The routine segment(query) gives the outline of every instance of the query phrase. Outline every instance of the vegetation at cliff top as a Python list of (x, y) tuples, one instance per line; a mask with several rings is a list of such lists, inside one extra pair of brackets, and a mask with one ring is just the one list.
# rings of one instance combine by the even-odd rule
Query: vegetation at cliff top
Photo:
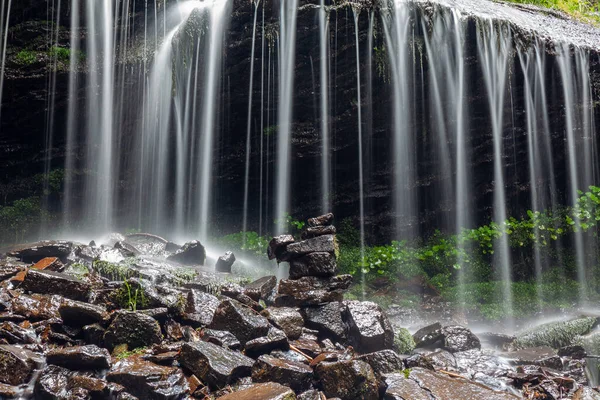
[(600, 24), (600, 4), (598, 1), (590, 0), (505, 0), (505, 1), (514, 3), (525, 4), (530, 4), (538, 6), (562, 11), (578, 19), (591, 23)]

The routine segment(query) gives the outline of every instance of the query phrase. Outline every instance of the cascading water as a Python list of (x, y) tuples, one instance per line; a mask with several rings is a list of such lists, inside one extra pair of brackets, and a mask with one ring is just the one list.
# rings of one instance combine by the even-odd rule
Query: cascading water
[(12, 0), (3, 0), (0, 4), (0, 53), (2, 57), (0, 61), (0, 118), (2, 114), (2, 106), (1, 108), (3, 91), (6, 58), (6, 54), (8, 38), (8, 34), (10, 18), (11, 4)]
[(318, 18), (319, 19), (320, 79), (320, 99), (321, 139), (322, 143), (321, 150), (321, 209), (323, 213), (328, 212), (331, 208), (331, 185), (330, 138), (330, 134), (329, 117), (330, 113), (329, 100), (329, 62), (330, 56), (329, 46), (330, 42), (329, 35), (329, 14), (325, 7), (325, 0), (321, 0)]

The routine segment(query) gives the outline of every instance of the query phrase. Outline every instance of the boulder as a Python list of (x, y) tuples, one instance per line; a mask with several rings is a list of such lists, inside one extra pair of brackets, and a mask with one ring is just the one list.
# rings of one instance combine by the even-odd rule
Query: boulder
[(28, 350), (10, 345), (0, 345), (0, 383), (17, 386), (28, 382), (35, 369), (39, 367), (43, 361), (42, 357)]
[(129, 349), (133, 349), (143, 347), (147, 347), (161, 342), (163, 339), (160, 326), (156, 320), (146, 315), (140, 313), (127, 311), (117, 311), (115, 317), (104, 335), (104, 342), (107, 348), (112, 350), (115, 346), (126, 343)]
[(288, 387), (272, 382), (260, 383), (238, 391), (219, 397), (218, 400), (295, 400), (296, 398), (295, 393)]
[(314, 390), (309, 390), (300, 394), (297, 396), (297, 400), (322, 400), (326, 397), (325, 396), (322, 392), (312, 389)]
[(58, 272), (62, 272), (65, 268), (64, 264), (60, 260), (58, 257), (46, 257), (33, 265), (32, 268), (40, 270), (44, 270)]
[(342, 317), (343, 303), (337, 302), (331, 302), (326, 304), (310, 307), (306, 307), (301, 310), (307, 327), (319, 331), (320, 335), (325, 337), (329, 337), (335, 340), (345, 340), (347, 337), (347, 332), (348, 328)]
[(205, 247), (198, 241), (196, 240), (185, 244), (178, 250), (173, 254), (166, 259), (180, 264), (187, 265), (204, 265), (206, 257)]
[(210, 294), (202, 292), (198, 290), (193, 289), (188, 292), (186, 304), (183, 315), (183, 319), (195, 327), (204, 327), (209, 325), (212, 323), (214, 314), (220, 303), (220, 301), (214, 296)]
[(91, 304), (73, 300), (65, 300), (60, 306), (58, 311), (62, 320), (67, 324), (74, 326), (82, 326), (97, 323), (102, 323), (108, 320), (108, 314), (106, 309), (104, 306)]
[(440, 329), (443, 337), (443, 348), (452, 353), (465, 351), (475, 349), (480, 349), (481, 345), (480, 341), (476, 335), (472, 333), (469, 329), (461, 326), (447, 326)]
[(11, 399), (18, 398), (19, 394), (23, 393), (20, 387), (8, 385), (1, 383), (0, 384), (0, 399)]
[(0, 339), (10, 344), (33, 344), (38, 342), (37, 336), (34, 330), (30, 328), (24, 328), (11, 321), (6, 321), (1, 323), (0, 324)]
[(46, 359), (48, 364), (56, 365), (67, 368), (71, 370), (101, 370), (110, 368), (111, 364), (111, 359), (110, 355), (106, 349), (100, 348), (95, 345), (87, 345), (85, 346), (79, 346), (63, 348), (56, 348), (49, 351), (46, 355)]
[(320, 252), (324, 252), (332, 254), (335, 254), (336, 246), (334, 235), (324, 235), (294, 243), (288, 244), (286, 248), (287, 255), (290, 259), (302, 256), (311, 253)]
[(556, 349), (573, 344), (577, 337), (589, 333), (597, 323), (596, 317), (584, 317), (568, 321), (553, 322), (535, 327), (517, 336), (514, 345), (518, 348), (522, 348), (548, 346)]
[(337, 266), (335, 254), (324, 252), (316, 252), (314, 253), (310, 253), (300, 257), (289, 260), (289, 279), (298, 279), (305, 276), (330, 277), (337, 274)]
[(218, 307), (215, 312), (213, 320), (209, 328), (212, 329), (229, 331), (236, 336), (243, 346), (249, 341), (267, 335), (270, 328), (270, 324), (266, 318), (245, 306), (234, 300), (224, 300)]
[(54, 257), (59, 258), (62, 262), (66, 262), (69, 255), (74, 247), (73, 242), (65, 241), (41, 241), (36, 243), (18, 246), (7, 254), (10, 256), (17, 258), (26, 263), (35, 263), (47, 257)]
[(240, 353), (229, 350), (211, 343), (201, 342), (185, 343), (182, 347), (179, 359), (181, 365), (188, 369), (203, 381), (214, 388), (219, 388), (231, 383), (242, 377), (250, 376), (254, 361)]
[(404, 369), (404, 364), (402, 358), (397, 353), (392, 350), (388, 349), (366, 354), (358, 357), (358, 359), (367, 362), (373, 369), (376, 374), (386, 374), (400, 371)]
[(269, 355), (261, 355), (252, 368), (252, 378), (254, 382), (276, 382), (286, 386), (290, 387), (296, 391), (301, 391), (306, 390), (311, 387), (313, 373), (312, 368), (303, 363), (279, 359)]
[(346, 306), (346, 318), (349, 328), (348, 334), (350, 342), (356, 350), (365, 353), (373, 352), (385, 349), (392, 349), (394, 344), (394, 333), (388, 318), (379, 305), (372, 302), (350, 301), (343, 302)]
[(336, 228), (331, 225), (328, 226), (307, 227), (302, 233), (301, 237), (303, 240), (319, 236), (328, 235), (336, 235)]
[(228, 348), (232, 350), (238, 350), (241, 348), (241, 344), (239, 340), (232, 333), (228, 331), (222, 331), (210, 329), (203, 329), (202, 332), (202, 339), (207, 342), (215, 344), (219, 346)]
[(187, 380), (179, 368), (161, 366), (141, 359), (137, 357), (130, 357), (116, 363), (109, 372), (106, 377), (107, 381), (119, 384), (123, 386), (127, 392), (141, 399), (156, 400), (166, 400), (183, 398), (189, 389)]
[(315, 369), (315, 374), (324, 393), (328, 398), (337, 397), (343, 400), (353, 400), (357, 399), (370, 400), (375, 400), (379, 399), (379, 392), (378, 383), (372, 368), (368, 364), (363, 361), (357, 360), (348, 360), (350, 361), (327, 362), (323, 362), (317, 365)]
[(106, 330), (99, 324), (90, 324), (92, 325), (87, 325), (83, 327), (83, 334), (85, 342), (90, 344), (94, 344), (101, 347), (104, 347), (104, 337)]
[(78, 279), (65, 274), (51, 271), (43, 271), (30, 269), (27, 274), (20, 287), (21, 289), (35, 293), (60, 295), (75, 300), (79, 300), (86, 301), (91, 288), (89, 284)]
[[(35, 383), (34, 392), (35, 398), (44, 399), (72, 399), (87, 398), (89, 394), (87, 392), (81, 393), (81, 390), (72, 391), (67, 388), (72, 375), (72, 372), (65, 368), (54, 365), (49, 365), (44, 369)], [(80, 397), (75, 395), (78, 394), (84, 394)]]
[(304, 325), (304, 320), (298, 309), (286, 307), (276, 308), (274, 307), (265, 309), (261, 314), (267, 318), (271, 324), (280, 329), (284, 332), (290, 340), (298, 339), (302, 333), (302, 329)]
[(534, 347), (508, 352), (503, 354), (503, 357), (508, 360), (509, 363), (513, 365), (535, 365), (554, 369), (560, 371), (563, 367), (563, 362), (554, 349), (546, 346), (542, 347)]
[(256, 301), (263, 300), (267, 300), (271, 298), (274, 291), (277, 285), (277, 278), (274, 276), (265, 276), (245, 286), (244, 293)]
[(448, 351), (444, 350), (440, 350), (432, 352), (422, 356), (424, 360), (420, 361), (424, 364), (424, 368), (431, 369), (430, 366), (435, 370), (456, 371), (457, 369), (457, 361), (453, 354)]
[(286, 350), (289, 349), (289, 345), (287, 336), (282, 330), (272, 327), (271, 327), (267, 335), (263, 337), (256, 338), (246, 342), (245, 349), (246, 354), (252, 357), (257, 357), (260, 355), (268, 353), (276, 349)]
[(120, 253), (125, 257), (135, 257), (141, 254), (141, 253), (136, 247), (129, 243), (125, 241), (119, 241), (115, 243), (114, 248), (120, 250)]
[(241, 286), (237, 284), (232, 283), (228, 283), (221, 286), (221, 295), (226, 296), (237, 301), (242, 304), (247, 306), (258, 312), (260, 312), (264, 309), (258, 302), (254, 300), (249, 296), (245, 294), (245, 289)]
[(431, 398), (426, 390), (420, 387), (416, 381), (407, 378), (404, 373), (392, 373), (385, 376), (385, 383), (387, 386), (384, 398), (387, 400), (403, 400), (407, 399), (414, 400), (431, 400)]
[(281, 235), (273, 238), (269, 243), (267, 250), (269, 260), (276, 259), (281, 262), (284, 257), (286, 251), (286, 247), (290, 244), (295, 242), (294, 236), (290, 235)]
[(233, 264), (236, 260), (235, 256), (232, 251), (227, 251), (223, 256), (219, 257), (216, 263), (215, 268), (216, 272), (227, 273), (231, 273)]
[(295, 280), (288, 279), (280, 281), (277, 297), (275, 303), (277, 307), (288, 307), (311, 306), (318, 305), (322, 303), (341, 301), (343, 298), (344, 291), (348, 289), (352, 282), (352, 275), (341, 275), (329, 278), (309, 277), (305, 277)]
[(309, 218), (307, 222), (309, 227), (319, 227), (329, 225), (333, 222), (334, 216), (331, 212), (314, 218)]
[(442, 339), (441, 334), (442, 325), (438, 322), (424, 327), (413, 334), (413, 338), (415, 343), (415, 347), (421, 348), (431, 346), (437, 343)]
[(24, 317), (31, 320), (43, 320), (59, 318), (59, 309), (65, 298), (56, 295), (48, 296), (35, 294), (31, 296), (27, 296), (22, 294), (10, 299), (10, 306), (13, 313)]
[(583, 346), (579, 345), (570, 345), (572, 346), (567, 346), (563, 347), (558, 350), (558, 355), (561, 357), (570, 357), (573, 359), (584, 359), (587, 355), (586, 351)]

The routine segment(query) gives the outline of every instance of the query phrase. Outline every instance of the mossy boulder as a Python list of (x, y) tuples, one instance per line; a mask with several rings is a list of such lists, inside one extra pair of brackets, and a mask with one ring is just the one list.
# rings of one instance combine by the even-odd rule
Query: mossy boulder
[(548, 346), (556, 349), (573, 344), (579, 336), (588, 334), (597, 323), (596, 317), (583, 317), (574, 320), (548, 323), (534, 328), (518, 336), (514, 343), (515, 348), (522, 348)]
[(414, 349), (415, 349), (416, 345), (414, 338), (406, 328), (400, 328), (395, 332), (394, 339), (394, 348), (398, 353), (403, 354), (411, 354)]

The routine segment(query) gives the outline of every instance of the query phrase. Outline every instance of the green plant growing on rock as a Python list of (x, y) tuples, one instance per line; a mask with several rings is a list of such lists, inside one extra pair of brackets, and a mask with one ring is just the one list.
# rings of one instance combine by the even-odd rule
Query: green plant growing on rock
[(106, 261), (99, 260), (95, 260), (92, 264), (92, 269), (100, 275), (112, 280), (116, 281), (125, 280), (134, 276), (135, 275), (131, 268), (125, 265), (117, 264)]
[(130, 351), (128, 350), (126, 345), (122, 348), (116, 347), (114, 353), (114, 357), (119, 360), (126, 359), (131, 357), (140, 355), (144, 354), (147, 350), (147, 348), (145, 347), (137, 348)]
[(29, 50), (22, 50), (17, 53), (15, 57), (15, 61), (19, 64), (24, 66), (28, 66), (31, 65), (37, 61), (37, 53), (33, 51)]
[(400, 354), (411, 354), (414, 349), (415, 349), (416, 345), (412, 335), (410, 333), (406, 328), (400, 328), (395, 332), (394, 341), (394, 349)]
[(554, 322), (537, 327), (533, 330), (518, 336), (514, 343), (517, 348), (537, 347), (542, 346), (548, 346), (556, 349), (573, 344), (577, 340), (579, 336), (589, 333), (597, 323), (596, 317), (585, 317), (569, 321)]
[(133, 287), (127, 280), (123, 280), (123, 284), (116, 294), (115, 297), (118, 305), (125, 309), (129, 309), (132, 311), (137, 311), (139, 305), (141, 310), (147, 308), (149, 303), (144, 294), (143, 288), (139, 287)]
[(68, 48), (61, 47), (57, 46), (54, 46), (50, 48), (49, 53), (50, 57), (54, 58), (58, 61), (62, 62), (67, 63), (70, 61), (71, 54), (71, 50)]

